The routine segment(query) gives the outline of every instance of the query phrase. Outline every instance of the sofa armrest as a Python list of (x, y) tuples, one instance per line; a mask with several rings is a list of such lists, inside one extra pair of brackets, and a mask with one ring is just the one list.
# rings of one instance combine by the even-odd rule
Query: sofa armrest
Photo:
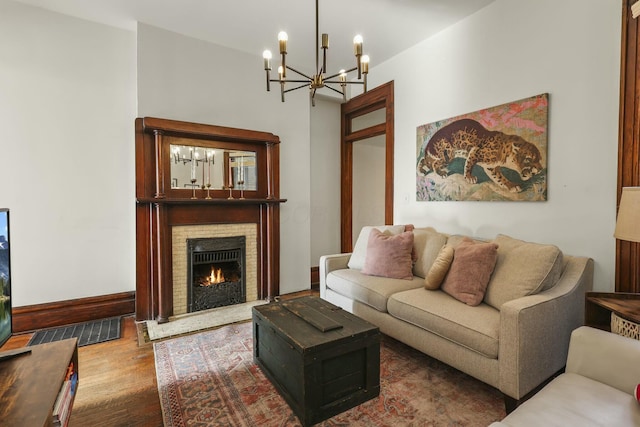
[(583, 326), (572, 332), (566, 367), (566, 372), (571, 372), (608, 385), (626, 393), (633, 394), (635, 387), (640, 381), (640, 341), (589, 327)]
[(320, 261), (319, 269), (320, 281), (320, 297), (323, 298), (325, 297), (326, 287), (326, 277), (331, 271), (348, 268), (348, 263), (352, 253), (345, 253), (343, 254), (337, 254), (321, 256)]
[(565, 256), (566, 264), (562, 274), (555, 286), (543, 292), (514, 300), (504, 304), (500, 311), (499, 372), (499, 389), (506, 395), (518, 400), (563, 368), (566, 362), (571, 332), (584, 324), (584, 300), (586, 290), (591, 290), (593, 283), (593, 260), (589, 258)]

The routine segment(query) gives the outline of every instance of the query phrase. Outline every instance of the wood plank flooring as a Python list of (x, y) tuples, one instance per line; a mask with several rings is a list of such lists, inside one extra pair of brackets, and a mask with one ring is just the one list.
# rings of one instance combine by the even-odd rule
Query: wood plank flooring
[[(122, 334), (120, 339), (82, 347), (78, 349), (80, 381), (68, 427), (162, 427), (163, 423), (157, 387), (153, 347), (151, 344), (138, 346), (137, 328), (134, 317), (123, 317)], [(25, 346), (33, 334), (21, 334), (12, 336), (1, 350), (7, 350)], [(307, 295), (318, 295), (318, 291), (304, 291), (281, 297), (285, 299)]]
[[(68, 427), (130, 427), (134, 426), (147, 427), (162, 427), (163, 423), (156, 382), (153, 345), (138, 346), (137, 330), (133, 316), (123, 318), (122, 335), (120, 339), (82, 347), (78, 351), (78, 360), (80, 381)], [(4, 350), (25, 346), (31, 337), (31, 333), (13, 336), (1, 349)]]

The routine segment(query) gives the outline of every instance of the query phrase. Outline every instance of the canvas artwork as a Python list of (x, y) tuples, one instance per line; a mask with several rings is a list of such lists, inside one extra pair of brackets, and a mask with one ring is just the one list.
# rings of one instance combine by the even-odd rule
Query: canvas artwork
[(547, 197), (547, 143), (548, 93), (535, 96), (417, 127), (416, 197), (417, 201), (545, 201)]

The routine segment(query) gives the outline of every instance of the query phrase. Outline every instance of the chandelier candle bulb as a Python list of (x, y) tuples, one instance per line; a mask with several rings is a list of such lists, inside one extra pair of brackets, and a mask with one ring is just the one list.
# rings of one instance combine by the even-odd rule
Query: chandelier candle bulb
[(282, 31), (278, 34), (279, 48), (281, 54), (286, 54), (287, 52), (287, 44), (288, 36), (286, 32)]
[(272, 54), (270, 50), (265, 50), (263, 53), (264, 65), (264, 69), (267, 70), (271, 70), (271, 64)]
[(286, 62), (287, 44), (288, 36), (286, 32), (282, 31), (278, 34), (279, 45), (279, 49), (281, 54), (281, 65), (282, 71), (281, 76), (286, 78)]
[(364, 54), (361, 58), (362, 66), (363, 80), (363, 90), (366, 94), (367, 90), (367, 77), (369, 70), (369, 56)]
[(322, 37), (323, 61), (322, 71), (322, 73), (326, 73), (327, 68), (326, 63), (326, 52), (329, 46), (329, 38), (328, 34), (324, 33), (323, 32)]
[(367, 55), (363, 55), (361, 58), (362, 68), (362, 72), (363, 74), (367, 74), (369, 70), (369, 56)]
[(264, 68), (266, 73), (266, 79), (267, 91), (270, 91), (270, 76), (271, 64), (272, 54), (270, 50), (265, 50), (263, 53), (264, 64)]
[(353, 40), (354, 46), (354, 52), (356, 56), (358, 56), (362, 55), (362, 49), (363, 39), (361, 35), (356, 35)]
[(327, 33), (323, 33), (322, 36), (322, 48), (325, 49), (329, 48), (329, 37)]

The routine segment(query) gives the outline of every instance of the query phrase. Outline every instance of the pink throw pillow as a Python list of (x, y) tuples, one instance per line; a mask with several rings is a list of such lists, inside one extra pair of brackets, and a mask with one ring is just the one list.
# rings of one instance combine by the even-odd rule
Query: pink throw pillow
[(467, 238), (455, 248), (453, 261), (441, 287), (442, 291), (463, 302), (468, 305), (475, 306), (479, 305), (483, 300), (489, 280), (494, 269), (498, 256), (497, 251), (498, 245), (494, 243), (476, 243)]
[(412, 265), (413, 234), (410, 230), (397, 235), (392, 235), (387, 233), (383, 233), (376, 229), (372, 229), (370, 233), (367, 248), (367, 252), (363, 269), (360, 271), (364, 274), (376, 276), (410, 280), (413, 280)]

